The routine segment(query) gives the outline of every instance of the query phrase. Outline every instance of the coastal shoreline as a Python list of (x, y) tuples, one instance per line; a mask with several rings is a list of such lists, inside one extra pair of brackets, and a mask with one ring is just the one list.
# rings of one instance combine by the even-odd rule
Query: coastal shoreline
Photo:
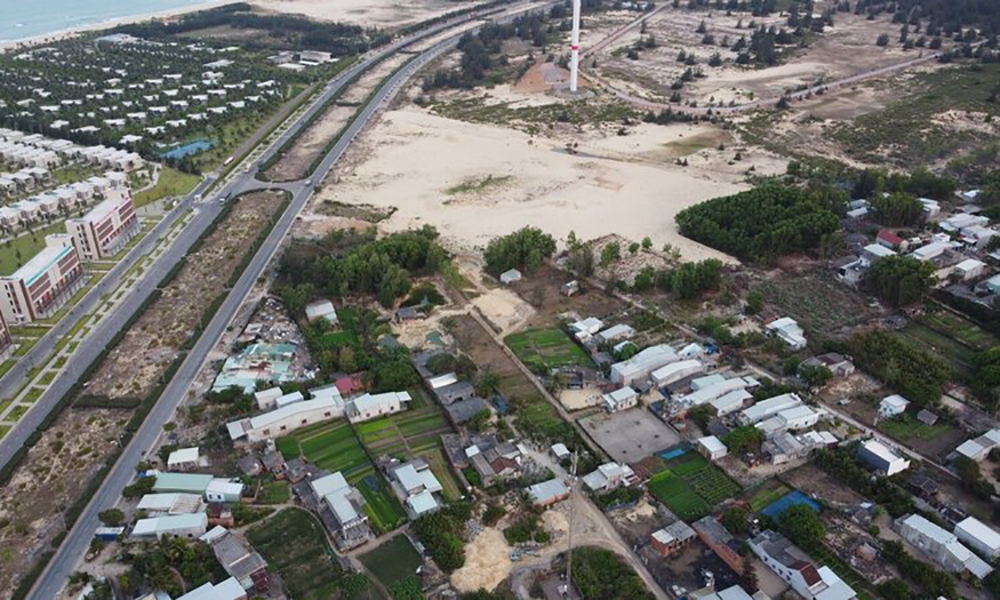
[(234, 0), (206, 0), (196, 4), (153, 12), (107, 19), (97, 23), (82, 25), (54, 32), (14, 40), (0, 41), (0, 53), (5, 53), (45, 44), (54, 43), (86, 33), (105, 30), (116, 26), (172, 17), (187, 13), (194, 12), (233, 3)]

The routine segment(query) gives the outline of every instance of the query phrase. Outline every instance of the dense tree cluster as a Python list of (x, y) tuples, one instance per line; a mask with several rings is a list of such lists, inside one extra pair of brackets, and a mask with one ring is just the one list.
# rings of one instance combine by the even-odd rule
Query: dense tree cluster
[(806, 504), (797, 504), (784, 510), (779, 517), (779, 525), (783, 532), (796, 544), (808, 550), (819, 547), (826, 533), (826, 528), (816, 511)]
[[(307, 50), (316, 50), (330, 52), (338, 56), (362, 53), (368, 50), (370, 46), (363, 29), (356, 25), (313, 20), (303, 16), (280, 14), (263, 14), (252, 11), (252, 7), (246, 3), (235, 3), (212, 9), (185, 14), (171, 20), (154, 20), (118, 26), (116, 31), (148, 39), (161, 39), (210, 28), (225, 27), (263, 31), (267, 32), (267, 37), (250, 36), (240, 44), (248, 49), (273, 48), (277, 42)], [(389, 37), (372, 31), (377, 44), (387, 41)]]
[(865, 285), (870, 292), (891, 306), (907, 306), (922, 299), (925, 294), (935, 283), (935, 269), (933, 264), (916, 259), (910, 256), (887, 256), (874, 261), (866, 276)]
[(765, 439), (763, 431), (752, 425), (748, 425), (733, 429), (723, 437), (723, 441), (730, 453), (738, 455), (744, 452), (758, 452)]
[(854, 197), (874, 199), (882, 196), (884, 192), (903, 192), (920, 197), (925, 197), (940, 200), (947, 200), (955, 193), (955, 181), (945, 176), (938, 176), (921, 167), (908, 174), (896, 172), (891, 174), (883, 169), (864, 169), (857, 177), (853, 191)]
[(952, 36), (962, 33), (963, 27), (976, 27), (986, 35), (1000, 34), (1000, 5), (993, 1), (971, 0), (858, 0), (855, 5), (855, 13), (876, 17), (887, 13), (891, 14), (894, 22), (918, 26), (922, 23), (926, 24), (924, 30), (928, 36)]
[(935, 598), (940, 597), (956, 597), (956, 586), (954, 578), (947, 572), (936, 568), (929, 563), (911, 556), (900, 542), (892, 540), (882, 540), (882, 555), (892, 561), (899, 570), (903, 580), (917, 584), (927, 597)]
[(880, 194), (872, 199), (871, 204), (883, 224), (890, 226), (915, 226), (923, 222), (923, 206), (913, 195), (903, 192), (895, 192), (887, 194)]
[(836, 215), (819, 204), (815, 193), (791, 186), (769, 184), (730, 196), (713, 199), (686, 209), (677, 214), (676, 219), (680, 232), (685, 236), (728, 253), (769, 263), (779, 256), (816, 247), (824, 236), (838, 230), (840, 223)]
[(424, 81), (424, 89), (429, 90), (437, 88), (473, 88), (487, 81), (492, 69), (507, 64), (507, 59), (502, 50), (502, 45), (505, 40), (517, 38), (540, 48), (545, 46), (549, 35), (554, 29), (553, 24), (546, 24), (544, 17), (540, 15), (526, 15), (515, 19), (509, 23), (485, 23), (477, 33), (468, 33), (462, 36), (458, 44), (458, 49), (461, 53), (460, 65), (455, 69), (441, 69)]
[(979, 465), (976, 461), (964, 456), (959, 456), (954, 463), (955, 471), (958, 473), (964, 487), (974, 495), (983, 500), (988, 501), (996, 492), (995, 486), (983, 476)]
[(464, 529), (464, 524), (471, 514), (471, 509), (468, 504), (460, 503), (448, 507), (435, 513), (423, 516), (412, 523), (413, 532), (430, 553), (439, 567), (448, 573), (463, 566), (465, 562), (464, 542), (458, 533)]
[(891, 516), (898, 517), (914, 511), (914, 506), (910, 494), (887, 478), (873, 478), (871, 472), (859, 464), (855, 458), (856, 444), (832, 449), (820, 449), (815, 452), (815, 464), (824, 471), (834, 476), (851, 489), (883, 506)]
[(575, 548), (572, 556), (573, 582), (583, 598), (590, 600), (616, 600), (622, 598), (628, 598), (634, 600), (648, 600), (654, 597), (649, 591), (640, 577), (614, 552), (596, 547)]
[(1000, 386), (1000, 348), (992, 348), (985, 351), (980, 352), (973, 356), (972, 363), (973, 372), (972, 383), (973, 388), (977, 395), (991, 407), (995, 407), (998, 402), (998, 395), (997, 391)]
[(484, 252), (487, 270), (496, 276), (514, 267), (531, 275), (541, 267), (545, 259), (550, 257), (554, 254), (556, 247), (554, 239), (540, 229), (533, 227), (527, 226), (510, 234), (492, 239), (488, 244)]
[(949, 380), (951, 373), (947, 365), (900, 337), (885, 331), (871, 331), (855, 335), (850, 342), (851, 353), (858, 365), (890, 386), (896, 389), (904, 396), (919, 406), (933, 407), (938, 404), (942, 395), (944, 384)]
[(722, 262), (716, 259), (706, 259), (701, 261), (685, 263), (673, 270), (665, 272), (657, 278), (658, 283), (662, 282), (661, 287), (671, 292), (681, 299), (689, 299), (697, 297), (706, 291), (717, 288), (721, 279)]
[(143, 583), (154, 589), (160, 589), (173, 596), (182, 595), (184, 591), (198, 587), (211, 580), (218, 581), (225, 577), (225, 573), (215, 558), (212, 549), (204, 542), (166, 536), (158, 542), (149, 543), (141, 553), (124, 553), (122, 558), (125, 563), (131, 566), (130, 571), (119, 579), (119, 583), (133, 593), (141, 589)]
[(405, 296), (411, 290), (411, 276), (434, 273), (447, 259), (446, 254), (436, 241), (439, 234), (432, 227), (426, 226), (422, 229), (395, 233), (380, 239), (374, 239), (374, 233), (347, 233), (340, 231), (332, 233), (322, 245), (326, 251), (320, 254), (293, 252), (286, 253), (281, 268), (283, 287), (292, 289), (293, 293), (283, 292), (283, 296), (290, 310), (297, 313), (312, 299), (311, 295), (321, 295), (327, 297), (344, 297), (350, 294), (374, 294), (384, 306), (392, 306), (395, 300)]

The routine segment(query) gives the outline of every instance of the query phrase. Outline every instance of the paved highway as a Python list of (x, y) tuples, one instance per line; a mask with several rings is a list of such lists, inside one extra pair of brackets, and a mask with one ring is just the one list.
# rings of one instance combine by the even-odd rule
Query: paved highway
[[(455, 36), (433, 46), (408, 63), (380, 87), (369, 104), (364, 107), (309, 180), (270, 185), (255, 181), (251, 175), (241, 172), (219, 190), (217, 195), (236, 194), (255, 189), (280, 188), (292, 193), (292, 201), (181, 365), (178, 371), (99, 489), (92, 498), (44, 571), (29, 595), (28, 600), (55, 599), (88, 545), (100, 523), (96, 513), (116, 503), (124, 488), (134, 478), (134, 467), (151, 447), (182, 400), (189, 385), (205, 362), (208, 355), (258, 278), (263, 272), (318, 183), (323, 179), (382, 104), (391, 99), (399, 90), (402, 84), (425, 65), (456, 45), (459, 38)], [(158, 259), (148, 274), (120, 305), (132, 310), (122, 313), (130, 316), (153, 290), (156, 284), (184, 255), (223, 207), (219, 202), (208, 201), (197, 204), (198, 214), (168, 251)], [(310, 115), (321, 108), (322, 103), (379, 56), (396, 51), (422, 38), (468, 20), (468, 16), (425, 30), (415, 36), (396, 42), (338, 76), (308, 111), (264, 153), (264, 158), (275, 152), (308, 121)], [(73, 356), (80, 364), (74, 368), (85, 368), (83, 357), (93, 357), (105, 347), (117, 328), (109, 325), (120, 320), (106, 317), (99, 328), (86, 338)], [(65, 389), (69, 388), (78, 372), (67, 368)], [(508, 7), (501, 20), (513, 17)]]

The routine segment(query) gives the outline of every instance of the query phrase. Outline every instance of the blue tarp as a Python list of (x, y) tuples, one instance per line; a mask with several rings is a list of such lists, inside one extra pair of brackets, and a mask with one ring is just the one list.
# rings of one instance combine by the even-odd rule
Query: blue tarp
[(818, 513), (821, 508), (820, 504), (799, 490), (793, 490), (769, 505), (759, 512), (773, 519), (778, 518), (786, 509), (799, 504), (805, 504)]
[(178, 159), (183, 158), (187, 156), (197, 154), (210, 148), (215, 144), (207, 139), (199, 139), (178, 147), (174, 148), (169, 151), (160, 154), (161, 158)]
[(676, 446), (676, 447), (669, 449), (658, 454), (663, 459), (667, 461), (680, 457), (686, 454), (689, 450), (689, 448), (684, 446)]

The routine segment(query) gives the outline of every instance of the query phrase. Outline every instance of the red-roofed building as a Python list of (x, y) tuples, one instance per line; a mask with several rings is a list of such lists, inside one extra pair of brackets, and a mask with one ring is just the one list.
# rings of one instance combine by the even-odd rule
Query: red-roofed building
[(361, 374), (348, 375), (338, 378), (335, 383), (338, 390), (343, 398), (349, 398), (353, 393), (363, 391), (364, 387), (362, 380)]
[(901, 236), (890, 230), (886, 229), (881, 229), (877, 235), (877, 243), (892, 250), (900, 251), (904, 249), (906, 242)]

